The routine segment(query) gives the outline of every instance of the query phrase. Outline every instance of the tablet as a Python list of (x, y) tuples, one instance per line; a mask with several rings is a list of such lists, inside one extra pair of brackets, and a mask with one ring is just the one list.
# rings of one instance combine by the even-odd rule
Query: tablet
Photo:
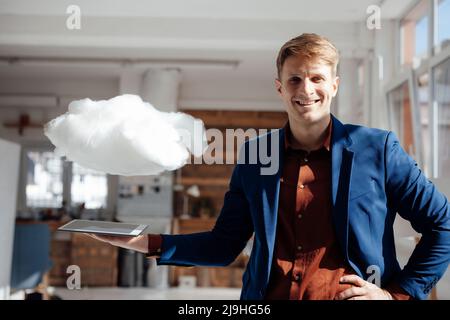
[(149, 226), (145, 225), (111, 222), (102, 221), (86, 220), (82, 220), (76, 219), (58, 228), (58, 231), (80, 232), (85, 233), (91, 233), (107, 235), (126, 236), (137, 236), (142, 234), (142, 232)]

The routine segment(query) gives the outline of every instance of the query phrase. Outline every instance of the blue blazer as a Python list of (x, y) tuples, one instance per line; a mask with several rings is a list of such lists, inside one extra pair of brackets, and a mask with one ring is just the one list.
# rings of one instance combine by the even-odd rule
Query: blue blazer
[[(432, 288), (448, 268), (450, 256), (450, 206), (447, 199), (423, 174), (415, 162), (401, 147), (397, 138), (393, 132), (353, 125), (344, 125), (332, 116), (333, 128), (331, 145), (332, 159), (332, 214), (337, 237), (345, 259), (360, 277), (367, 280), (376, 267), (380, 271), (382, 287), (395, 279), (403, 289), (416, 299), (425, 299)], [(162, 255), (157, 261), (158, 265), (201, 266), (225, 266), (234, 261), (254, 233), (252, 252), (243, 277), (242, 299), (264, 299), (270, 276), (276, 232), (278, 205), (284, 150), (284, 129), (279, 129), (245, 143), (240, 155), (240, 160), (234, 169), (221, 212), (212, 231), (183, 235), (162, 235)], [(423, 236), (405, 267), (401, 270), (395, 252), (393, 225), (396, 213), (409, 220), (413, 228)], [(261, 161), (242, 163), (254, 146), (260, 151), (265, 144), (278, 159), (276, 170), (271, 174), (261, 174), (262, 170), (274, 164)]]

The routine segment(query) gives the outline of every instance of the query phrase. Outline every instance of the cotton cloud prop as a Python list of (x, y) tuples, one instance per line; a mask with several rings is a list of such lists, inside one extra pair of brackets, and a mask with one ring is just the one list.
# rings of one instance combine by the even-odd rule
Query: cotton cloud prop
[(127, 176), (134, 175), (152, 175), (160, 173), (166, 170), (175, 170), (186, 164), (191, 152), (195, 157), (200, 157), (207, 148), (207, 140), (203, 122), (189, 115), (178, 112), (161, 112), (135, 95), (121, 95), (108, 100), (93, 101), (89, 99), (84, 99), (71, 102), (66, 113), (54, 119), (45, 125), (44, 132), (56, 148), (55, 152), (59, 155), (82, 166), (107, 173)]

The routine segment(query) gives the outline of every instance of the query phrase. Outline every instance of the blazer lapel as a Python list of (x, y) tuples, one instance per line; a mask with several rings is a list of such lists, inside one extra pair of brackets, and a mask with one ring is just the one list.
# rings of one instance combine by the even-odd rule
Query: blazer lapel
[(350, 184), (354, 153), (349, 148), (352, 142), (344, 125), (332, 115), (333, 126), (332, 139), (332, 214), (337, 236), (345, 257), (349, 262), (348, 253), (348, 205)]
[(277, 150), (278, 151), (277, 168), (276, 173), (271, 175), (261, 175), (262, 180), (261, 197), (261, 203), (262, 207), (266, 242), (269, 254), (269, 265), (268, 263), (269, 270), (271, 265), (274, 245), (275, 241), (277, 220), (280, 185), (280, 179), (283, 168), (284, 156), (284, 139), (285, 131), (284, 128), (273, 132), (270, 135), (270, 139), (268, 139), (267, 143), (271, 148), (271, 141), (278, 143)]

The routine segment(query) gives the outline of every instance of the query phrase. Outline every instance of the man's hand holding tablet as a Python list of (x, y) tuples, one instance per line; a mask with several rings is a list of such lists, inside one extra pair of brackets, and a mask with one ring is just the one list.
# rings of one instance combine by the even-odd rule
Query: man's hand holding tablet
[(132, 224), (113, 222), (86, 220), (74, 220), (58, 228), (59, 231), (80, 232), (85, 234), (97, 240), (109, 243), (116, 246), (137, 251), (144, 253), (148, 253), (148, 238), (147, 234), (143, 234), (148, 225)]

